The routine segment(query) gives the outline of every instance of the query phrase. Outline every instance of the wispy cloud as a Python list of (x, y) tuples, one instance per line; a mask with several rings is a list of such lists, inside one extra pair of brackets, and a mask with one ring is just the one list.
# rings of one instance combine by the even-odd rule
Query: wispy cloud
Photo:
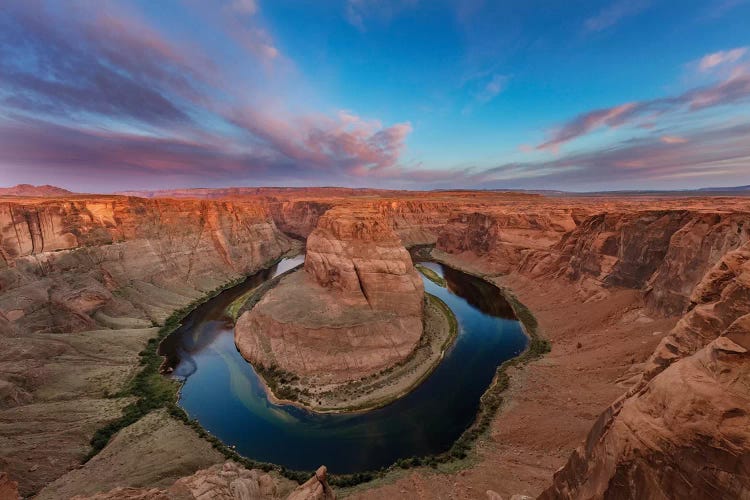
[(484, 86), (480, 93), (477, 95), (477, 99), (481, 102), (487, 102), (491, 100), (505, 89), (508, 79), (507, 75), (494, 74)]
[(253, 145), (230, 143), (218, 138), (199, 138), (155, 137), (136, 134), (58, 125), (27, 119), (0, 123), (0, 164), (11, 164), (23, 169), (34, 169), (47, 177), (62, 169), (72, 178), (79, 179), (94, 176), (115, 180), (127, 172), (128, 178), (153, 180), (178, 179), (183, 182), (202, 183), (208, 181), (261, 179), (265, 182), (299, 180), (334, 182), (366, 176), (389, 176), (397, 164), (405, 140), (411, 131), (411, 124), (403, 123), (387, 127), (362, 121), (348, 122), (342, 117), (309, 117), (297, 123), (253, 111), (238, 113), (238, 126), (245, 127)]
[(585, 31), (590, 32), (599, 32), (610, 28), (616, 25), (626, 18), (632, 17), (647, 9), (650, 5), (650, 1), (646, 0), (618, 0), (596, 14), (584, 20), (583, 26)]
[[(325, 178), (331, 182), (342, 176), (356, 177), (380, 175), (397, 164), (413, 127), (407, 122), (385, 125), (349, 112), (325, 113), (309, 110), (291, 112), (267, 88), (235, 82), (228, 84), (224, 71), (195, 49), (176, 44), (131, 13), (89, 8), (81, 10), (70, 9), (63, 24), (53, 16), (54, 5), (12, 2), (0, 15), (0, 139), (0, 165), (51, 171), (62, 166), (72, 171), (133, 170), (155, 177), (174, 176), (184, 179), (212, 178), (230, 173), (237, 180), (262, 173), (266, 179)], [(246, 0), (227, 3), (210, 18), (222, 34), (242, 43), (256, 65), (279, 56), (272, 40), (262, 28), (244, 22), (258, 14), (258, 4)]]
[(722, 65), (734, 63), (740, 60), (747, 52), (748, 47), (740, 47), (729, 50), (720, 51), (707, 55), (700, 59), (698, 66), (701, 71), (705, 72)]
[(563, 188), (586, 185), (597, 189), (621, 185), (658, 185), (665, 186), (688, 185), (698, 182), (705, 186), (703, 179), (733, 179), (738, 182), (747, 182), (750, 169), (750, 122), (738, 125), (725, 125), (706, 130), (700, 130), (685, 136), (668, 136), (631, 139), (583, 152), (567, 154), (553, 160), (532, 162), (502, 164), (488, 169), (472, 172), (468, 176), (475, 185), (510, 187), (530, 187), (542, 185), (554, 185)]
[(483, 70), (464, 77), (460, 83), (460, 87), (468, 96), (469, 100), (462, 109), (462, 114), (466, 115), (470, 113), (478, 106), (488, 103), (505, 91), (510, 80), (510, 76), (498, 72), (494, 70)]
[(420, 0), (346, 0), (344, 8), (344, 16), (349, 23), (360, 31), (365, 32), (368, 26), (368, 22), (373, 19), (383, 22), (387, 22), (402, 11), (406, 9), (415, 8), (418, 4)]
[(672, 136), (666, 135), (660, 137), (660, 141), (666, 144), (683, 144), (687, 142), (688, 142), (686, 138), (678, 136)]
[(556, 150), (564, 144), (601, 128), (612, 128), (628, 125), (636, 125), (638, 120), (645, 120), (648, 125), (654, 120), (665, 115), (682, 111), (693, 112), (709, 108), (742, 102), (750, 98), (750, 73), (740, 70), (732, 73), (731, 77), (719, 82), (690, 90), (678, 95), (622, 104), (608, 108), (599, 109), (583, 113), (566, 122), (555, 131), (548, 140), (536, 146), (540, 150)]
[(733, 10), (737, 7), (750, 2), (750, 0), (718, 0), (710, 3), (707, 10), (707, 16), (715, 19), (723, 16)]
[(256, 13), (258, 9), (258, 6), (256, 0), (232, 0), (227, 6), (229, 10), (242, 14), (248, 15), (252, 15)]

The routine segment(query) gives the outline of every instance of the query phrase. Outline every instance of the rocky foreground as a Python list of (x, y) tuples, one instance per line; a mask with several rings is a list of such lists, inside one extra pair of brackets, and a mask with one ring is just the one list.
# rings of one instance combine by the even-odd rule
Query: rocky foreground
[[(17, 482), (21, 494), (56, 499), (126, 488), (167, 490), (182, 478), (224, 462), (224, 458), (188, 427), (164, 413), (153, 413), (120, 432), (95, 458), (80, 467), (94, 431), (118, 416), (128, 400), (116, 396), (137, 369), (138, 353), (171, 311), (283, 254), (294, 244), (279, 228), (315, 243), (315, 228), (330, 214), (365, 211), (377, 214), (405, 245), (435, 244), (434, 257), (510, 289), (535, 315), (541, 331), (552, 343), (552, 351), (541, 360), (513, 370), (506, 400), (487, 435), (478, 441), (470, 467), (455, 474), (425, 468), (388, 476), (383, 484), (350, 492), (354, 498), (483, 498), (521, 494), (551, 498), (745, 498), (750, 496), (750, 361), (748, 342), (750, 310), (750, 203), (747, 198), (548, 197), (507, 193), (433, 193), (260, 190), (252, 193), (212, 194), (210, 200), (196, 199), (206, 193), (184, 193), (185, 199), (67, 196), (63, 199), (5, 198), (0, 210), (0, 469), (10, 475), (0, 479), (0, 488)], [(325, 265), (311, 266), (307, 276), (328, 279)], [(331, 283), (355, 283), (345, 272)]]

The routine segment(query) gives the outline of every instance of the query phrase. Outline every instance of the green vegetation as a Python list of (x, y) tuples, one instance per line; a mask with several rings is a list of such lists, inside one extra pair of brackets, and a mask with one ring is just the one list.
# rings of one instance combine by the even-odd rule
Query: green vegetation
[(246, 277), (241, 277), (211, 291), (203, 297), (194, 301), (170, 315), (159, 330), (157, 336), (149, 340), (145, 349), (139, 353), (141, 369), (125, 388), (113, 396), (136, 398), (134, 402), (129, 404), (124, 408), (122, 416), (96, 431), (90, 442), (92, 448), (86, 457), (85, 462), (90, 459), (105, 447), (113, 435), (122, 429), (134, 423), (154, 409), (176, 407), (177, 394), (179, 390), (179, 383), (162, 375), (159, 370), (163, 361), (162, 357), (158, 354), (158, 346), (160, 342), (179, 327), (183, 319), (194, 309), (199, 305), (209, 300), (228, 288), (238, 285), (244, 281)]
[(538, 328), (538, 322), (529, 309), (525, 306), (508, 290), (502, 289), (503, 293), (523, 327), (525, 332), (529, 339), (529, 343), (525, 351), (520, 355), (503, 363), (498, 367), (493, 381), (481, 398), (480, 405), (474, 422), (454, 443), (449, 451), (441, 454), (400, 459), (387, 470), (404, 469), (423, 466), (429, 466), (433, 468), (443, 467), (454, 463), (458, 464), (467, 457), (474, 443), (489, 429), (491, 422), (504, 400), (504, 393), (510, 385), (510, 376), (506, 373), (510, 367), (523, 365), (540, 358), (552, 348), (549, 341), (542, 338)]
[[(141, 370), (124, 389), (111, 397), (128, 397), (136, 400), (126, 406), (121, 417), (98, 430), (90, 442), (92, 448), (86, 458), (88, 460), (101, 451), (118, 431), (134, 423), (151, 411), (162, 408), (166, 409), (169, 415), (185, 423), (223, 455), (249, 469), (256, 468), (267, 472), (274, 471), (287, 478), (302, 483), (311, 477), (314, 472), (289, 470), (282, 466), (253, 460), (242, 456), (209, 433), (195, 420), (191, 419), (177, 403), (179, 383), (164, 376), (159, 372), (163, 359), (158, 353), (159, 343), (180, 326), (183, 319), (197, 306), (209, 300), (225, 290), (244, 282), (244, 276), (212, 291), (205, 296), (174, 312), (159, 329), (157, 336), (149, 340), (145, 349), (139, 353)], [(505, 362), (498, 368), (492, 383), (481, 399), (480, 406), (474, 423), (461, 435), (448, 452), (435, 455), (400, 459), (388, 468), (345, 475), (329, 475), (329, 482), (333, 487), (347, 488), (382, 478), (397, 470), (423, 466), (442, 469), (465, 460), (475, 441), (487, 431), (495, 414), (503, 402), (503, 394), (511, 382), (507, 372), (509, 367), (522, 365), (539, 358), (550, 350), (550, 343), (539, 335), (537, 321), (528, 309), (510, 292), (502, 290), (523, 326), (530, 340), (527, 349), (519, 356)], [(277, 396), (287, 399), (299, 398), (300, 392), (286, 392), (296, 389), (287, 385), (296, 382), (295, 376), (273, 367), (267, 368), (255, 368)], [(293, 269), (266, 282), (249, 292), (243, 303), (236, 308), (237, 316), (253, 307), (278, 281)], [(448, 347), (456, 337), (458, 329), (456, 317), (448, 306), (440, 299), (428, 294), (428, 298), (445, 312), (451, 321), (451, 334), (444, 347)], [(278, 259), (264, 267), (275, 264)]]
[[(173, 312), (159, 329), (157, 336), (149, 340), (145, 349), (139, 353), (141, 369), (124, 389), (108, 397), (125, 398), (134, 398), (135, 401), (127, 405), (120, 417), (96, 431), (90, 442), (92, 448), (84, 460), (87, 461), (104, 448), (115, 434), (124, 428), (135, 423), (151, 411), (163, 408), (172, 416), (194, 429), (199, 436), (209, 442), (227, 458), (237, 462), (248, 468), (254, 468), (266, 471), (275, 470), (287, 478), (300, 482), (307, 480), (313, 473), (289, 471), (282, 467), (268, 463), (254, 461), (241, 456), (205, 430), (196, 420), (190, 419), (186, 412), (178, 406), (177, 402), (180, 383), (159, 373), (164, 358), (158, 354), (158, 347), (161, 341), (180, 327), (184, 318), (198, 306), (214, 297), (223, 291), (244, 282), (246, 277), (242, 276), (215, 289), (184, 307)], [(278, 262), (280, 258), (268, 263), (264, 267), (270, 267)]]
[(444, 288), (448, 285), (445, 279), (437, 273), (431, 269), (423, 265), (416, 263), (414, 267), (428, 279), (439, 286)]
[(243, 307), (249, 298), (255, 293), (257, 288), (253, 288), (236, 299), (227, 307), (226, 311), (227, 315), (235, 321), (237, 320)]

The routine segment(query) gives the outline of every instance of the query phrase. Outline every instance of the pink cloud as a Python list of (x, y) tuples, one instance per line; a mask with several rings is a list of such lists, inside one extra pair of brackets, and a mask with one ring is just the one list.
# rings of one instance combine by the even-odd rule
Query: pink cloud
[(733, 63), (741, 59), (747, 51), (747, 47), (740, 47), (725, 51), (720, 51), (707, 55), (700, 59), (699, 64), (699, 69), (704, 72), (721, 65), (724, 65), (729, 63)]
[(621, 105), (610, 108), (599, 109), (585, 113), (568, 122), (556, 132), (550, 140), (538, 146), (537, 149), (542, 150), (553, 150), (563, 144), (575, 138), (588, 133), (602, 126), (616, 127), (626, 122), (637, 107), (637, 103), (626, 103)]
[(252, 15), (257, 12), (258, 8), (256, 0), (232, 0), (228, 6), (229, 9), (235, 12), (246, 15)]
[(394, 167), (398, 162), (412, 128), (410, 122), (398, 123), (385, 128), (379, 121), (366, 120), (348, 112), (340, 112), (334, 116), (323, 115), (291, 116), (283, 112), (250, 107), (238, 112), (230, 112), (229, 119), (235, 124), (261, 140), (270, 148), (279, 152), (289, 160), (306, 164), (309, 168), (321, 171), (345, 173), (358, 176), (373, 175), (380, 171)]
[(537, 149), (554, 151), (562, 145), (577, 138), (585, 135), (601, 127), (613, 128), (626, 125), (644, 126), (644, 119), (650, 128), (655, 119), (671, 113), (683, 111), (693, 112), (708, 108), (738, 103), (750, 99), (750, 74), (740, 68), (728, 78), (715, 84), (693, 89), (676, 96), (664, 97), (650, 100), (633, 102), (586, 112), (574, 117), (553, 132), (551, 138), (536, 147)]
[(661, 138), (660, 136), (660, 141), (666, 144), (682, 144), (688, 142), (686, 141), (688, 140), (683, 137), (677, 136), (662, 136)]

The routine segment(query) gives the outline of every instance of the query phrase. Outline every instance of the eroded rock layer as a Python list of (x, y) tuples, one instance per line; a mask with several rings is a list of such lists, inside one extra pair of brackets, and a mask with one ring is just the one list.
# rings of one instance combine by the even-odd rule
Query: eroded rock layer
[(279, 500), (285, 498), (289, 500), (335, 500), (336, 497), (326, 480), (327, 471), (323, 466), (305, 483), (288, 492), (291, 488), (288, 481), (283, 482), (267, 473), (254, 469), (249, 470), (231, 461), (223, 464), (218, 464), (206, 469), (200, 470), (192, 475), (179, 479), (167, 489), (153, 488), (148, 489), (128, 487), (119, 487), (109, 491), (87, 496), (75, 496), (71, 500), (166, 500), (187, 499), (238, 500)]
[(235, 342), (244, 358), (265, 368), (276, 367), (299, 376), (311, 376), (320, 382), (338, 382), (355, 379), (378, 371), (406, 358), (418, 343), (421, 335), (424, 292), (422, 281), (412, 264), (411, 257), (386, 220), (379, 213), (368, 210), (353, 211), (333, 209), (320, 218), (317, 228), (308, 237), (304, 269), (285, 278), (250, 311), (242, 315), (235, 328)]
[(601, 415), (583, 445), (576, 450), (566, 466), (555, 475), (553, 486), (544, 493), (543, 498), (745, 498), (750, 496), (750, 329), (750, 244), (725, 256), (703, 280), (693, 294), (692, 309), (662, 341), (646, 365), (640, 381)]
[(119, 393), (139, 368), (138, 355), (163, 321), (173, 312), (214, 289), (258, 269), (290, 250), (291, 241), (277, 229), (265, 206), (253, 202), (225, 202), (190, 200), (147, 200), (135, 198), (74, 196), (59, 200), (23, 199), (0, 203), (0, 415), (0, 467), (19, 483), (23, 495), (34, 492), (78, 464), (90, 449), (88, 443), (95, 431), (118, 416), (129, 400), (110, 396)]
[[(267, 344), (247, 344), (263, 362), (279, 364), (284, 358), (315, 373), (324, 370), (320, 352), (334, 375), (376, 370), (408, 352), (417, 302), (409, 300), (413, 272), (402, 258), (401, 246), (436, 242), (438, 257), (513, 290), (531, 308), (554, 348), (541, 363), (532, 363), (511, 377), (508, 404), (477, 447), (475, 465), (458, 476), (420, 469), (389, 484), (354, 493), (353, 498), (432, 498), (450, 495), (471, 498), (486, 490), (563, 498), (741, 498), (749, 496), (748, 363), (750, 200), (739, 197), (573, 197), (487, 192), (410, 193), (367, 190), (242, 188), (164, 193), (154, 199), (69, 195), (59, 199), (5, 198), (0, 208), (0, 470), (9, 473), (0, 482), (28, 495), (51, 483), (46, 499), (78, 491), (98, 478), (103, 492), (115, 486), (167, 490), (177, 476), (189, 476), (221, 458), (175, 445), (182, 461), (167, 483), (124, 464), (143, 453), (112, 448), (78, 469), (94, 431), (118, 416), (129, 401), (114, 397), (138, 369), (138, 353), (171, 311), (281, 255), (292, 243), (279, 230), (307, 239), (315, 259), (266, 296), (254, 319), (243, 315), (246, 329), (281, 332)], [(168, 422), (155, 426), (147, 417), (136, 423), (141, 442), (153, 447), (175, 433), (209, 445), (165, 414)], [(307, 314), (310, 345), (297, 348), (298, 330), (288, 318)], [(309, 300), (289, 301), (283, 289), (310, 292)], [(377, 249), (359, 262), (357, 256), (370, 244)], [(313, 323), (326, 315), (337, 317), (338, 323)], [(112, 441), (131, 445), (127, 431)], [(332, 222), (346, 215), (361, 214), (339, 225)], [(550, 485), (551, 473), (563, 465)], [(400, 294), (394, 301), (385, 290)]]

